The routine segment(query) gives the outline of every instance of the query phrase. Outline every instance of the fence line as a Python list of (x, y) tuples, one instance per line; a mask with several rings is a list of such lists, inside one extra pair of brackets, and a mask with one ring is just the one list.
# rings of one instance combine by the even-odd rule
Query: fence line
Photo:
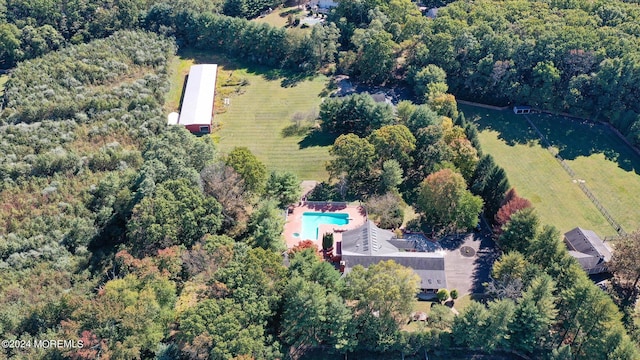
[(564, 160), (559, 153), (554, 151), (550, 143), (544, 135), (540, 131), (527, 115), (523, 115), (529, 124), (536, 132), (543, 143), (543, 145), (554, 157), (562, 167), (578, 185), (583, 192), (596, 207), (609, 223), (616, 231), (620, 235), (625, 235), (626, 233), (622, 227), (613, 217), (583, 182), (576, 178), (575, 172), (571, 168)]
[(334, 206), (339, 207), (337, 206), (345, 207), (349, 206), (349, 202), (344, 202), (324, 201), (309, 201), (306, 200), (302, 201), (303, 206), (304, 205), (317, 206)]

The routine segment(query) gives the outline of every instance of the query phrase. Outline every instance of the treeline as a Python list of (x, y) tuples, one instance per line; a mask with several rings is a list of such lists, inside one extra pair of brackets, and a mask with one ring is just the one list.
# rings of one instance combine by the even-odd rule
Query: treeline
[[(106, 37), (120, 30), (147, 28), (165, 34), (175, 34), (179, 39), (195, 30), (203, 36), (212, 35), (200, 27), (200, 20), (194, 19), (206, 14), (208, 18), (201, 21), (205, 23), (213, 21), (210, 16), (220, 14), (242, 18), (254, 18), (267, 8), (275, 8), (283, 3), (279, 0), (226, 0), (213, 1), (187, 0), (175, 2), (157, 1), (122, 1), (98, 2), (94, 1), (70, 2), (60, 0), (36, 3), (22, 0), (9, 0), (0, 5), (0, 69), (10, 69), (21, 61), (35, 58), (71, 44), (78, 44)], [(274, 42), (274, 46), (285, 46), (292, 54), (296, 49), (291, 49), (292, 43), (305, 41), (305, 37), (301, 35), (285, 44), (281, 42), (282, 34), (265, 37), (257, 32), (250, 31), (245, 40), (259, 39), (266, 42)], [(248, 24), (241, 22), (232, 25), (238, 33), (231, 34), (237, 38)], [(266, 58), (274, 54), (266, 53), (260, 56)], [(294, 64), (299, 59), (291, 59), (290, 64)], [(319, 35), (318, 40), (324, 39), (325, 35)], [(277, 32), (283, 29), (271, 28)], [(195, 46), (195, 42), (188, 45)]]
[(96, 2), (86, 1), (72, 2), (59, 0), (43, 2), (35, 2), (23, 0), (8, 0), (1, 3), (0, 10), (0, 67), (4, 69), (11, 68), (19, 61), (34, 58), (69, 44), (77, 44), (108, 36), (119, 30), (138, 28), (149, 4), (145, 1), (120, 1)]
[[(2, 154), (0, 169), (0, 264), (3, 276), (0, 282), (0, 300), (3, 309), (0, 324), (0, 335), (6, 338), (24, 339), (56, 333), (62, 336), (64, 322), (79, 305), (90, 298), (103, 276), (102, 259), (106, 259), (98, 239), (105, 239), (106, 244), (114, 245), (124, 241), (120, 234), (112, 229), (127, 216), (131, 202), (131, 184), (144, 161), (139, 146), (145, 139), (164, 130), (165, 119), (162, 113), (163, 95), (168, 86), (166, 67), (175, 50), (175, 44), (162, 37), (148, 33), (121, 32), (92, 44), (69, 47), (62, 52), (49, 54), (33, 62), (21, 63), (7, 84), (6, 107), (2, 114), (3, 125), (0, 131)], [(28, 355), (20, 351), (3, 352), (4, 356), (14, 358), (55, 356), (40, 350)], [(56, 109), (70, 107), (69, 112), (61, 113)]]
[[(620, 312), (608, 294), (595, 286), (578, 263), (567, 251), (558, 231), (552, 226), (541, 227), (537, 216), (529, 204), (521, 207), (512, 213), (502, 227), (498, 243), (505, 252), (493, 266), (492, 281), (487, 287), (487, 293), (491, 299), (487, 304), (473, 303), (453, 320), (452, 333), (455, 344), (473, 348), (494, 349), (509, 349), (541, 358), (558, 359), (633, 359), (639, 356), (636, 346), (631, 340), (622, 324)], [(518, 196), (512, 193), (510, 202), (518, 202)]]
[(460, 98), (495, 104), (528, 104), (545, 110), (568, 113), (611, 123), (636, 144), (640, 144), (640, 110), (638, 88), (640, 77), (640, 26), (640, 9), (637, 4), (619, 1), (571, 2), (537, 1), (497, 1), (483, 0), (472, 4), (462, 1), (454, 2), (441, 9), (436, 19), (429, 24), (429, 30), (422, 35), (420, 42), (425, 49), (410, 61), (415, 64), (436, 64), (446, 71), (451, 89)]
[(639, 36), (640, 10), (637, 4), (622, 1), (570, 2), (538, 1), (455, 1), (441, 8), (433, 21), (422, 15), (411, 1), (367, 1), (341, 2), (328, 18), (341, 30), (341, 50), (337, 67), (338, 71), (355, 77), (364, 82), (376, 84), (403, 82), (415, 88), (418, 101), (423, 101), (429, 90), (420, 84), (426, 76), (437, 77), (437, 73), (426, 67), (435, 65), (445, 71), (451, 92), (460, 98), (492, 104), (526, 104), (546, 110), (566, 113), (609, 122), (635, 143), (640, 143), (640, 109), (638, 91)]
[(180, 46), (220, 52), (253, 63), (277, 67), (284, 67), (302, 71), (315, 71), (324, 63), (333, 62), (337, 53), (337, 40), (340, 34), (334, 25), (314, 26), (311, 32), (296, 32), (262, 23), (249, 21), (244, 19), (206, 12), (200, 13), (171, 6), (163, 3), (150, 9), (145, 21), (145, 27), (150, 30), (161, 32), (175, 37)]
[[(633, 142), (640, 143), (640, 110), (637, 99), (640, 9), (636, 3), (622, 1), (585, 3), (537, 1), (508, 1), (452, 2), (441, 8), (435, 20), (426, 19), (411, 0), (342, 2), (329, 14), (327, 26), (315, 26), (311, 34), (247, 22), (240, 18), (256, 17), (261, 10), (278, 5), (279, 1), (249, 0), (158, 2), (115, 1), (105, 4), (83, 2), (68, 4), (57, 1), (33, 4), (20, 0), (12, 1), (0, 8), (0, 65), (8, 69), (21, 60), (36, 57), (71, 43), (78, 43), (106, 36), (120, 29), (143, 28), (176, 37), (180, 46), (218, 50), (256, 63), (308, 71), (317, 69), (323, 64), (333, 62), (338, 51), (337, 71), (373, 84), (399, 81), (415, 87), (417, 100), (422, 103), (429, 90), (421, 84), (427, 75), (423, 70), (435, 64), (446, 72), (451, 90), (458, 97), (496, 104), (528, 104), (547, 110), (567, 113), (610, 122)], [(446, 2), (429, 2), (428, 6), (441, 6)], [(219, 13), (235, 16), (229, 19)]]

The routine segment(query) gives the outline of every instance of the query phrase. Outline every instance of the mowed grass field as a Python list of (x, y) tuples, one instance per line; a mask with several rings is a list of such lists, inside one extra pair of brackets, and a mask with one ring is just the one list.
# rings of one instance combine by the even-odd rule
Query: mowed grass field
[(300, 9), (296, 6), (292, 6), (294, 7), (277, 8), (273, 10), (270, 14), (267, 14), (263, 17), (258, 17), (250, 21), (257, 22), (262, 22), (278, 27), (283, 27), (287, 26), (288, 18), (289, 15), (296, 16), (301, 16), (307, 13), (307, 11)]
[[(538, 136), (521, 115), (515, 115), (509, 110), (499, 111), (463, 105), (458, 108), (464, 112), (467, 119), (476, 122), (480, 131), (479, 138), (484, 152), (491, 154), (499, 165), (506, 170), (511, 185), (516, 188), (520, 195), (529, 199), (537, 210), (543, 224), (550, 224), (555, 226), (563, 233), (577, 226), (593, 230), (602, 237), (616, 235), (614, 230), (573, 180), (546, 149), (542, 147)], [(593, 161), (601, 169), (609, 167), (604, 161)], [(593, 154), (595, 160), (597, 160), (597, 154)]]
[(4, 86), (8, 79), (8, 75), (0, 75), (0, 96), (3, 96), (4, 94)]
[(540, 130), (576, 174), (577, 179), (584, 180), (585, 184), (612, 216), (628, 233), (640, 228), (640, 156), (636, 153), (605, 125), (586, 122), (558, 117), (546, 114), (529, 115), (532, 121)]
[[(328, 176), (324, 165), (330, 158), (328, 150), (334, 139), (328, 137), (304, 134), (287, 136), (283, 135), (283, 130), (293, 124), (292, 119), (297, 112), (306, 113), (317, 110), (322, 100), (321, 95), (327, 84), (327, 79), (324, 75), (311, 78), (298, 78), (296, 74), (288, 74), (260, 67), (246, 67), (221, 56), (196, 52), (183, 52), (174, 61), (172, 68), (172, 85), (166, 101), (166, 112), (176, 111), (179, 107), (184, 84), (184, 77), (193, 63), (215, 63), (219, 64), (214, 123), (219, 129), (212, 134), (222, 152), (228, 152), (237, 146), (247, 147), (271, 170), (288, 170), (297, 174), (301, 180), (326, 180)], [(222, 101), (225, 96), (230, 100), (230, 106), (224, 106)], [(234, 78), (233, 86), (225, 86), (226, 80)], [(235, 85), (236, 80), (246, 81), (246, 86)]]

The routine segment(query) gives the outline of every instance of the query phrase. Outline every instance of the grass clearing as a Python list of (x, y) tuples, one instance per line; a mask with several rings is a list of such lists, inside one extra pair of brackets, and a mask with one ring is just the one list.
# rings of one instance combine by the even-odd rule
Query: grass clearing
[(4, 74), (2, 75), (0, 75), (0, 97), (4, 96), (4, 86), (8, 79), (8, 75)]
[(454, 301), (454, 308), (459, 312), (461, 312), (472, 303), (473, 299), (471, 294), (467, 294), (463, 296)]
[(529, 199), (536, 208), (542, 223), (554, 225), (563, 233), (577, 226), (593, 230), (602, 237), (615, 235), (615, 231), (581, 190), (547, 150), (541, 146), (539, 138), (523, 117), (513, 114), (510, 110), (499, 111), (463, 105), (459, 105), (460, 110), (464, 111), (466, 117), (477, 124), (480, 132), (479, 137), (483, 151), (492, 155), (498, 164), (506, 170), (510, 182), (518, 191), (520, 195)]
[(257, 17), (251, 21), (266, 23), (276, 27), (283, 27), (287, 26), (288, 18), (289, 15), (296, 16), (301, 16), (306, 15), (307, 11), (299, 8), (296, 6), (291, 7), (287, 7), (274, 9), (270, 14), (267, 14), (263, 17)]
[[(317, 110), (321, 102), (327, 82), (326, 76), (304, 77), (299, 74), (253, 66), (246, 66), (222, 56), (194, 51), (182, 51), (172, 64), (171, 89), (167, 95), (165, 108), (167, 112), (178, 110), (185, 77), (191, 65), (197, 63), (215, 63), (219, 64), (216, 96), (214, 124), (220, 128), (213, 135), (222, 152), (228, 152), (236, 146), (246, 146), (271, 170), (288, 170), (297, 174), (301, 179), (326, 180), (328, 176), (324, 165), (329, 158), (328, 149), (335, 139), (331, 136), (315, 132), (286, 134), (286, 129), (291, 127), (294, 114), (298, 113), (305, 114)], [(226, 97), (230, 99), (230, 105), (225, 107), (222, 100)]]
[(532, 121), (539, 129), (575, 173), (577, 178), (585, 181), (585, 184), (618, 223), (628, 232), (640, 229), (640, 217), (637, 210), (640, 199), (640, 157), (611, 130), (606, 125), (568, 119), (545, 114), (529, 115)]

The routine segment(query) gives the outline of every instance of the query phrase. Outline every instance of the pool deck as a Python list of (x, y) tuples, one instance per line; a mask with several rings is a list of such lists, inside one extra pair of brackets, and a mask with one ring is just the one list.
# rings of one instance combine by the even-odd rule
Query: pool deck
[(310, 240), (314, 241), (319, 249), (321, 249), (321, 239), (302, 239), (293, 235), (295, 233), (302, 234), (302, 221), (303, 213), (308, 212), (341, 213), (345, 213), (349, 214), (349, 223), (345, 225), (320, 224), (318, 233), (323, 234), (329, 232), (334, 233), (334, 242), (341, 241), (341, 232), (359, 227), (365, 223), (366, 219), (366, 213), (363, 207), (355, 205), (348, 205), (331, 203), (315, 204), (304, 203), (301, 205), (294, 207), (292, 212), (288, 214), (283, 234), (288, 248), (292, 248), (301, 241), (306, 240)]

